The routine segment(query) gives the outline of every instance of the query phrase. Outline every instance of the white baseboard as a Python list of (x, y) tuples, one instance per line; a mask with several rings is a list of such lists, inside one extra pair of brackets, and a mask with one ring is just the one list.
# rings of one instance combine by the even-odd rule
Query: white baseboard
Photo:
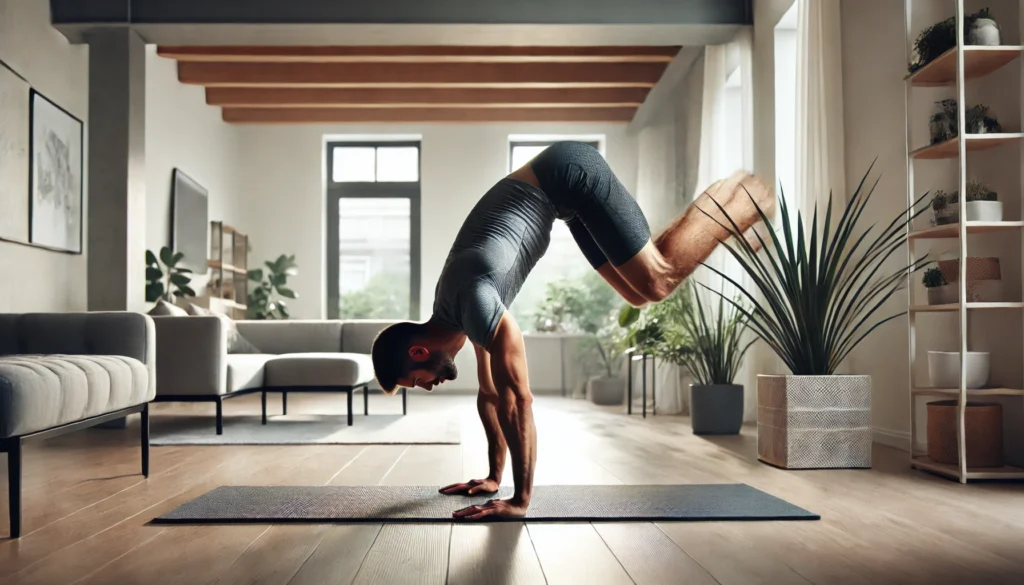
[(896, 431), (877, 427), (873, 427), (873, 441), (880, 444), (897, 448), (909, 452), (910, 450), (910, 433), (907, 431)]

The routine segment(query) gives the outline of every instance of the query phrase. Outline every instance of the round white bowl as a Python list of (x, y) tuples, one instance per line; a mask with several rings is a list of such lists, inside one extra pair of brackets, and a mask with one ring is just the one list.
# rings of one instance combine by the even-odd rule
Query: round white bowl
[[(952, 389), (960, 388), (960, 353), (956, 352), (928, 351), (928, 360), (929, 376), (933, 388)], [(986, 352), (967, 352), (965, 356), (966, 368), (966, 388), (975, 389), (984, 387), (988, 382), (990, 370), (990, 354)]]

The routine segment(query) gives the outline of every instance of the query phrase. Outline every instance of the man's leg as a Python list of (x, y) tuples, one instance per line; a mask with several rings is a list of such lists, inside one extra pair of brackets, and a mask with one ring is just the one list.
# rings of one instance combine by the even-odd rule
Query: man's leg
[(622, 298), (635, 307), (640, 307), (646, 304), (647, 300), (623, 278), (608, 260), (590, 233), (577, 216), (565, 222), (585, 257), (591, 265), (613, 289), (617, 291)]

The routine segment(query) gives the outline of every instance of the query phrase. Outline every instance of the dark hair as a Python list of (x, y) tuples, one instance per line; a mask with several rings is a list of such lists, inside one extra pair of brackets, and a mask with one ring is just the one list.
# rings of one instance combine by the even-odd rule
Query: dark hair
[(379, 385), (386, 394), (392, 394), (397, 391), (397, 379), (409, 370), (409, 361), (408, 350), (414, 338), (422, 333), (422, 324), (410, 322), (400, 322), (387, 327), (378, 334), (372, 345), (371, 354), (375, 375)]

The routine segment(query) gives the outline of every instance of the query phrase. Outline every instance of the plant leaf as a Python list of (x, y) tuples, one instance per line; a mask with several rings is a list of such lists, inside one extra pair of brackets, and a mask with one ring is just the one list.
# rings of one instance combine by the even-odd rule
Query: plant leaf
[(170, 248), (165, 246), (160, 249), (159, 254), (160, 259), (163, 264), (167, 266), (171, 266), (174, 264), (173, 257), (174, 256)]

